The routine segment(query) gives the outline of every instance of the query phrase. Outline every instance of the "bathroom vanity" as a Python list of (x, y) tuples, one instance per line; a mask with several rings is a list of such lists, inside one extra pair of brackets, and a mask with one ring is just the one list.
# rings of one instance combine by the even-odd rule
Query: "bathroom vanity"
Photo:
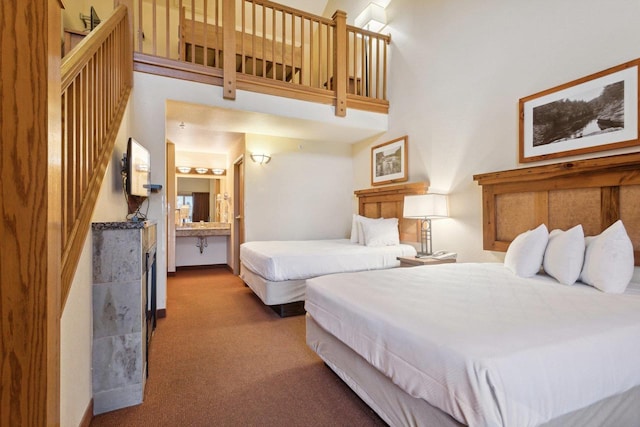
[(175, 257), (176, 267), (188, 266), (226, 265), (228, 262), (228, 252), (229, 238), (231, 231), (230, 223), (218, 222), (198, 222), (194, 223), (187, 223), (176, 227), (176, 236)]

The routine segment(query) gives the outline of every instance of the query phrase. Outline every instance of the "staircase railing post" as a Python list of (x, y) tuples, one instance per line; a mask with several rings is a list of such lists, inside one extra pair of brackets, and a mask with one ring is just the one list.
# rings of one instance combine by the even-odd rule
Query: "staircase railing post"
[(346, 22), (347, 16), (345, 12), (337, 10), (333, 16), (335, 32), (334, 36), (333, 87), (335, 91), (336, 104), (335, 105), (335, 115), (341, 117), (346, 116), (347, 100), (347, 29)]
[(223, 0), (223, 59), (224, 63), (223, 68), (223, 98), (235, 100), (236, 96), (236, 37), (235, 0)]

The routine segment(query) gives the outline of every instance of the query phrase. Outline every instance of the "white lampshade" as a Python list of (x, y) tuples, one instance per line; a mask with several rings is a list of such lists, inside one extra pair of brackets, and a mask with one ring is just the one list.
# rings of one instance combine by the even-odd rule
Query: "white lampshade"
[(369, 3), (369, 5), (355, 18), (354, 23), (356, 27), (362, 28), (374, 32), (378, 32), (386, 26), (386, 13), (383, 7), (374, 3)]
[(427, 218), (445, 218), (449, 216), (448, 209), (448, 203), (447, 196), (443, 194), (439, 194), (431, 193), (432, 194), (419, 195), (405, 196), (404, 200), (403, 217), (408, 218), (422, 219)]

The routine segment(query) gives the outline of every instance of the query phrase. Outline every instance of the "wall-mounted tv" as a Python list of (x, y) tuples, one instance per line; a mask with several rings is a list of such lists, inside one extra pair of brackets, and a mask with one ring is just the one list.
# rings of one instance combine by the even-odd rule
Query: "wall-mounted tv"
[(150, 155), (148, 150), (133, 138), (129, 138), (127, 146), (126, 161), (125, 172), (126, 170), (126, 191), (128, 195), (135, 196), (148, 197), (149, 193), (150, 177)]

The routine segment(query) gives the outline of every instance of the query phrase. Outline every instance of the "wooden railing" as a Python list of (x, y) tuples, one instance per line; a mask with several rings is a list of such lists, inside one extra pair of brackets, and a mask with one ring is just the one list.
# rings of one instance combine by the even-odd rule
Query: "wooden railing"
[(64, 306), (90, 224), (90, 220), (106, 169), (110, 161), (117, 133), (119, 129), (132, 86), (132, 49), (130, 26), (127, 9), (124, 5), (119, 5), (108, 19), (104, 21), (64, 58), (61, 66), (62, 84), (62, 157), (61, 161), (62, 177), (61, 183), (62, 205), (62, 306)]
[(136, 70), (224, 86), (224, 97), (234, 99), (236, 88), (336, 105), (336, 114), (343, 115), (348, 107), (384, 112), (388, 112), (387, 85), (387, 63), (389, 36), (346, 25), (346, 15), (339, 11), (328, 19), (265, 0), (132, 0), (136, 33), (134, 64)]

